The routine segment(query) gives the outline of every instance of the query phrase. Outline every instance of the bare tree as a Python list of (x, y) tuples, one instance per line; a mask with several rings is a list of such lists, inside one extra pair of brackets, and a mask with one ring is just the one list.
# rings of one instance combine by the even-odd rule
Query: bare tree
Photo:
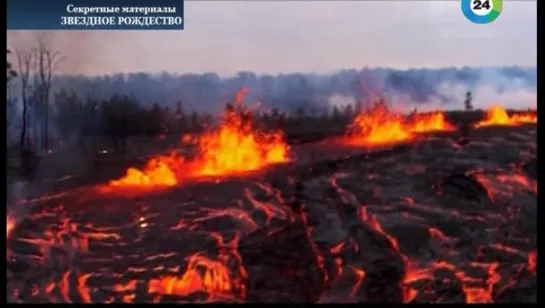
[[(7, 103), (6, 108), (9, 108), (10, 106), (12, 96), (11, 95), (10, 80), (17, 77), (17, 73), (13, 68), (12, 64), (8, 61), (7, 62), (7, 67), (6, 65), (7, 73)], [(6, 123), (6, 127), (8, 130), (9, 126), (9, 119), (7, 119)], [(11, 54), (11, 50), (7, 49), (7, 55)]]
[(25, 144), (28, 122), (27, 124), (28, 101), (28, 97), (29, 77), (33, 59), (34, 53), (31, 51), (26, 51), (16, 50), (16, 55), (19, 73), (18, 75), (20, 79), (21, 83), (21, 94), (23, 106), (22, 111), (22, 127), (20, 137), (20, 146), (21, 150), (25, 150)]
[(44, 149), (49, 149), (49, 103), (52, 81), (52, 77), (59, 63), (62, 59), (58, 51), (53, 51), (47, 46), (45, 36), (38, 36), (38, 44), (36, 60), (37, 62), (37, 72), (39, 80), (37, 87), (38, 87), (38, 99), (43, 109), (43, 143), (42, 145)]
[[(42, 104), (40, 105), (41, 101), (39, 98), (41, 94), (41, 90), (39, 86), (40, 84), (39, 76), (37, 74), (33, 74), (33, 79), (32, 83), (34, 86), (30, 95), (28, 102), (30, 108), (32, 112), (28, 121), (33, 123), (29, 123), (29, 127), (28, 136), (32, 135), (32, 139), (34, 144), (38, 146), (40, 138), (39, 137), (39, 128), (40, 120), (43, 122), (43, 118), (42, 120), (41, 117), (44, 113)], [(33, 68), (36, 73), (37, 66)]]

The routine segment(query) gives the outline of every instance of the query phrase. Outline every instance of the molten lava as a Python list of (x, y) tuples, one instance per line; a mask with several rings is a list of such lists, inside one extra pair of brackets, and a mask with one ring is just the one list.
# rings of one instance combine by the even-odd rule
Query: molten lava
[(361, 142), (372, 145), (375, 144), (385, 144), (403, 141), (411, 139), (413, 136), (411, 132), (405, 129), (403, 122), (403, 118), (401, 116), (389, 113), (387, 109), (383, 108), (374, 108), (369, 112), (360, 114), (355, 120), (353, 125), (359, 136)]
[(140, 170), (132, 167), (128, 169), (125, 176), (118, 180), (110, 181), (110, 186), (148, 186), (152, 185), (157, 186), (173, 186), (178, 183), (175, 171), (177, 167), (181, 165), (185, 159), (181, 157), (172, 156), (161, 156), (150, 160), (146, 165), (143, 170)]
[(254, 127), (250, 113), (241, 103), (245, 93), (244, 89), (236, 95), (236, 111), (233, 107), (227, 108), (219, 127), (207, 130), (202, 135), (191, 138), (184, 136), (184, 142), (194, 138), (197, 149), (197, 155), (190, 161), (173, 154), (169, 156), (160, 156), (153, 159), (142, 169), (129, 168), (123, 178), (110, 182), (110, 186), (172, 186), (177, 185), (182, 177), (201, 176), (219, 176), (251, 171), (260, 169), (270, 164), (285, 162), (288, 160), (288, 153), (289, 149), (284, 139), (284, 135), (280, 131), (266, 132), (259, 131)]
[(446, 121), (444, 113), (439, 112), (435, 112), (430, 114), (416, 115), (414, 121), (410, 124), (410, 128), (413, 132), (424, 133), (422, 132), (443, 131), (449, 131), (454, 129), (454, 126)]
[(413, 114), (411, 119), (407, 120), (404, 116), (390, 111), (383, 102), (379, 102), (367, 111), (358, 115), (353, 124), (351, 125), (350, 130), (352, 137), (351, 143), (370, 145), (384, 145), (406, 141), (413, 139), (416, 133), (453, 130), (453, 126), (446, 121), (443, 113), (439, 112), (428, 114)]
[(287, 160), (288, 148), (280, 132), (266, 133), (254, 131), (251, 122), (244, 119), (238, 114), (233, 113), (226, 115), (222, 124), (217, 130), (213, 130), (203, 135), (198, 139), (197, 144), (200, 153), (192, 164), (191, 173), (197, 175), (221, 175), (256, 170), (270, 164), (283, 162)]
[[(319, 172), (293, 169), (284, 174), (277, 172), (274, 177), (230, 181), (218, 184), (204, 183), (131, 199), (124, 195), (101, 197), (81, 189), (37, 197), (22, 202), (30, 212), (7, 212), (7, 302), (102, 303), (178, 302), (265, 302), (284, 301), (330, 303), (334, 302), (477, 303), (537, 301), (537, 246), (536, 229), (537, 161), (535, 127), (529, 127), (525, 133), (507, 134), (503, 128), (496, 132), (509, 138), (476, 135), (471, 149), (460, 151), (448, 139), (441, 142), (435, 138), (429, 144), (400, 151), (376, 151), (363, 160), (358, 156), (333, 164), (329, 161), (313, 164)], [(258, 146), (271, 138), (255, 133), (245, 118), (231, 110), (220, 127), (204, 137), (182, 139), (198, 146), (197, 156), (190, 158), (174, 154), (153, 159), (142, 170), (132, 169), (133, 177), (112, 185), (177, 184), (186, 172), (193, 176), (236, 170), (235, 165), (221, 170), (238, 156), (224, 161), (221, 153), (203, 149), (230, 149), (221, 139), (231, 140), (223, 127), (247, 129)], [(419, 131), (442, 128), (444, 124), (417, 124), (445, 122), (441, 115), (414, 115), (399, 121), (399, 128), (415, 137)], [(245, 155), (239, 144), (253, 144), (243, 139), (233, 146)], [(267, 158), (267, 147), (259, 154)]]
[(537, 115), (530, 113), (517, 114), (509, 116), (504, 108), (498, 105), (495, 105), (488, 111), (485, 120), (479, 122), (475, 125), (476, 127), (493, 126), (514, 126), (527, 123), (537, 123)]
[(15, 219), (9, 216), (7, 216), (7, 238), (9, 238), (11, 231), (14, 229), (15, 225)]
[[(199, 291), (206, 292), (212, 296), (229, 296), (233, 287), (228, 269), (220, 262), (210, 260), (204, 256), (200, 255), (194, 255), (189, 258), (189, 265), (187, 271), (181, 277), (169, 276), (162, 277), (158, 279), (152, 279), (148, 285), (148, 293), (154, 293), (168, 295), (186, 296)], [(200, 267), (204, 271), (204, 275), (200, 273)]]
[(536, 274), (537, 266), (537, 251), (532, 251), (534, 252), (530, 252), (528, 256), (528, 269), (531, 273)]

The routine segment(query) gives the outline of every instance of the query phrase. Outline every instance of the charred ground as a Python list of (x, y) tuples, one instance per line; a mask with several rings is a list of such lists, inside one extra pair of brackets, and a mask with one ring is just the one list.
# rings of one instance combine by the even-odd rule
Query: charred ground
[(273, 166), (248, 176), (192, 180), (172, 189), (147, 193), (104, 194), (92, 188), (62, 187), (54, 197), (33, 199), (25, 204), (30, 214), (16, 226), (8, 240), (7, 293), (9, 302), (133, 302), (157, 301), (342, 302), (537, 302), (537, 208), (536, 125), (504, 128), (492, 127), (473, 131), (469, 145), (459, 145), (457, 133), (431, 134), (414, 142), (372, 151), (343, 147), (333, 141), (293, 146), (299, 162)]

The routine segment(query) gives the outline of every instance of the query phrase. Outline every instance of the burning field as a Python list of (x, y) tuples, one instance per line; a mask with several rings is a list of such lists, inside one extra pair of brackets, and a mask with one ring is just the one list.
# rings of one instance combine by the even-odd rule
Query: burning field
[[(183, 138), (194, 146), (194, 153), (157, 156), (142, 168), (130, 168), (125, 175), (106, 184), (26, 201), (32, 209), (26, 218), (7, 217), (7, 302), (105, 303), (170, 302), (301, 302), (446, 303), (537, 302), (537, 164), (536, 127), (510, 117), (495, 123), (505, 127), (480, 125), (472, 134), (469, 144), (460, 145), (454, 125), (447, 122), (442, 113), (404, 117), (392, 113), (380, 106), (358, 117), (342, 142), (287, 146), (280, 131), (260, 130), (236, 103), (235, 110), (228, 110), (220, 125), (198, 136)], [(142, 194), (123, 193), (128, 189), (147, 192)], [(486, 122), (495, 117), (496, 111), (491, 111)]]

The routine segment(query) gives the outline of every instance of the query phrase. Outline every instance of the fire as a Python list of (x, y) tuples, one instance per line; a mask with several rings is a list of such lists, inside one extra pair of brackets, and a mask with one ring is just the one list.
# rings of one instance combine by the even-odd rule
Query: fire
[[(247, 90), (243, 89), (236, 96), (236, 108), (228, 107), (218, 128), (210, 128), (201, 135), (194, 138), (197, 149), (197, 155), (190, 161), (175, 155), (157, 157), (149, 161), (147, 165), (141, 170), (134, 168), (129, 168), (123, 178), (110, 182), (110, 186), (173, 186), (178, 184), (182, 176), (217, 176), (241, 173), (260, 169), (268, 165), (288, 161), (289, 148), (284, 140), (284, 136), (281, 131), (262, 132), (255, 129), (250, 112), (240, 104)], [(186, 135), (181, 139), (186, 142), (191, 139)]]
[(383, 145), (407, 141), (413, 139), (416, 133), (452, 130), (453, 126), (445, 120), (444, 113), (438, 112), (427, 114), (413, 114), (411, 119), (408, 120), (403, 116), (390, 111), (382, 101), (375, 104), (371, 109), (358, 115), (353, 124), (351, 125), (350, 130), (354, 138), (352, 141), (358, 144), (375, 145)]
[(530, 113), (517, 114), (509, 116), (506, 111), (502, 106), (494, 105), (488, 112), (485, 120), (479, 122), (475, 125), (476, 127), (493, 126), (501, 125), (504, 126), (513, 126), (522, 124), (527, 123), (537, 123), (537, 115)]

